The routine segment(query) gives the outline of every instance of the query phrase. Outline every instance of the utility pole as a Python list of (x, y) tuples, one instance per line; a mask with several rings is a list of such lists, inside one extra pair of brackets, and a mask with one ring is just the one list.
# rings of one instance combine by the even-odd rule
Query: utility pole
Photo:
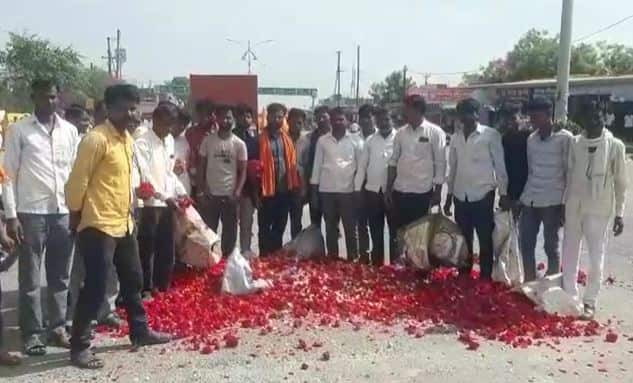
[(341, 50), (337, 51), (337, 66), (335, 84), (335, 93), (337, 101), (337, 106), (340, 106), (341, 102), (341, 84), (340, 80), (341, 68)]
[(406, 65), (405, 65), (403, 69), (403, 101), (406, 97), (407, 93), (407, 71), (408, 69)]
[(357, 46), (357, 47), (356, 78), (356, 86), (355, 93), (356, 105), (358, 108), (360, 102), (359, 93), (360, 72), (360, 45)]
[(573, 0), (562, 0), (562, 7), (560, 41), (557, 80), (556, 105), (555, 110), (555, 120), (563, 121), (567, 120), (569, 88), (571, 49), (572, 26), (573, 16)]
[(112, 66), (112, 59), (111, 42), (111, 38), (109, 37), (107, 37), (107, 55), (108, 69), (108, 73), (111, 79), (113, 77)]
[(120, 30), (118, 29), (117, 28), (116, 45), (116, 77), (117, 79), (121, 79), (122, 75), (121, 61), (122, 61), (120, 44), (121, 34)]

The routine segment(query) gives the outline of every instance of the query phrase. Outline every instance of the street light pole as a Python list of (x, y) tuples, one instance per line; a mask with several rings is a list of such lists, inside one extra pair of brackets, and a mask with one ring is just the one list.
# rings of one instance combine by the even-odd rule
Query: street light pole
[(562, 5), (561, 27), (558, 66), (555, 116), (555, 120), (560, 121), (566, 121), (568, 109), (569, 85), (571, 50), (572, 24), (573, 18), (573, 0), (563, 0)]

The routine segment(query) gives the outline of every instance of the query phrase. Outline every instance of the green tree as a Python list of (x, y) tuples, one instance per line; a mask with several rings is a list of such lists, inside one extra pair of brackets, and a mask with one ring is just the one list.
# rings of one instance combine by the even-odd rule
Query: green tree
[(0, 103), (9, 110), (28, 111), (31, 105), (30, 96), (30, 84), (34, 78), (49, 78), (58, 81), (70, 102), (84, 103), (87, 98), (102, 99), (104, 91), (110, 80), (108, 74), (100, 68), (92, 66), (87, 67), (83, 64), (81, 55), (71, 47), (60, 47), (36, 35), (31, 35), (10, 33), (8, 41), (4, 49), (0, 50)]
[[(506, 54), (505, 58), (494, 59), (476, 73), (465, 75), (463, 79), (467, 84), (505, 82), (547, 78), (554, 77), (557, 72), (559, 41), (558, 36), (550, 36), (548, 32), (532, 29), (520, 38), (511, 51)], [(628, 74), (633, 73), (633, 48), (618, 44), (607, 44), (602, 42), (595, 44), (580, 43), (572, 47), (571, 64), (570, 70), (572, 75)]]
[(104, 69), (91, 65), (83, 69), (80, 74), (79, 80), (77, 84), (76, 92), (84, 97), (93, 99), (95, 101), (103, 99), (105, 89), (110, 85), (112, 80), (108, 73)]
[(608, 44), (605, 42), (599, 42), (598, 44), (600, 60), (604, 68), (604, 73), (611, 75), (633, 74), (633, 47), (629, 47), (621, 44)]
[[(402, 101), (405, 90), (403, 83), (403, 70), (398, 71), (394, 71), (381, 82), (372, 84), (370, 88), (369, 93), (376, 103), (383, 104)], [(417, 86), (416, 84), (410, 75), (406, 77), (406, 89)]]

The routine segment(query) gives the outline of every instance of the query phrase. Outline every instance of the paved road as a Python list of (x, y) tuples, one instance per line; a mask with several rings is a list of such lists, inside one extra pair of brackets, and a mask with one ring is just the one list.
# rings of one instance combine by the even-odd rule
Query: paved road
[[(633, 197), (629, 197), (625, 218), (627, 232), (622, 237), (610, 241), (608, 247), (607, 273), (615, 277), (617, 283), (602, 290), (598, 319), (605, 323), (610, 320), (621, 336), (617, 344), (607, 344), (600, 338), (589, 340), (578, 339), (563, 341), (558, 352), (545, 347), (535, 347), (525, 350), (516, 350), (496, 342), (486, 343), (476, 352), (466, 351), (453, 334), (431, 335), (418, 339), (407, 336), (398, 327), (385, 333), (380, 329), (365, 328), (357, 332), (348, 328), (322, 329), (308, 333), (300, 330), (285, 336), (242, 335), (243, 344), (235, 350), (225, 350), (207, 356), (157, 347), (130, 354), (124, 340), (100, 339), (99, 345), (106, 353), (107, 367), (101, 372), (79, 371), (68, 366), (66, 352), (54, 349), (47, 357), (27, 359), (21, 368), (0, 368), (0, 376), (3, 382), (76, 382), (84, 381), (152, 382), (296, 382), (475, 382), (633, 382), (633, 341), (628, 341), (623, 335), (633, 336), (633, 274), (631, 251), (633, 247)], [(16, 280), (16, 267), (1, 276), (4, 293), (2, 310), (9, 328), (5, 330), (11, 347), (17, 350)], [(315, 352), (290, 354), (300, 338), (321, 340), (332, 359), (326, 363), (318, 361), (320, 353)], [(629, 179), (633, 180), (633, 164), (629, 164)], [(299, 368), (303, 362), (307, 364), (306, 371)]]

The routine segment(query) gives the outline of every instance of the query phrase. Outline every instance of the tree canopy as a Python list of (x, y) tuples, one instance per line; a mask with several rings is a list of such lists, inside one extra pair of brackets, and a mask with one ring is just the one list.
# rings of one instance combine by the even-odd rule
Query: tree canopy
[[(548, 32), (532, 29), (520, 38), (511, 51), (508, 52), (504, 58), (493, 59), (476, 73), (464, 75), (464, 81), (469, 84), (519, 81), (554, 77), (557, 72), (559, 36), (550, 36)], [(633, 74), (633, 48), (620, 44), (611, 44), (604, 42), (599, 42), (595, 44), (580, 43), (572, 46), (571, 65), (571, 75), (612, 75)]]
[(88, 98), (98, 99), (103, 97), (103, 92), (109, 81), (109, 75), (102, 69), (92, 65), (84, 66), (81, 55), (71, 47), (61, 47), (35, 35), (30, 35), (10, 33), (9, 40), (4, 48), (0, 50), (0, 106), (9, 110), (26, 111), (30, 109), (30, 84), (34, 78), (47, 78), (57, 80), (65, 93), (69, 94), (73, 102), (84, 102)]
[[(403, 70), (393, 72), (382, 81), (371, 85), (369, 93), (376, 103), (383, 104), (395, 102), (399, 102), (402, 100), (405, 90), (403, 83)], [(417, 86), (416, 84), (410, 75), (406, 77), (406, 89)]]

